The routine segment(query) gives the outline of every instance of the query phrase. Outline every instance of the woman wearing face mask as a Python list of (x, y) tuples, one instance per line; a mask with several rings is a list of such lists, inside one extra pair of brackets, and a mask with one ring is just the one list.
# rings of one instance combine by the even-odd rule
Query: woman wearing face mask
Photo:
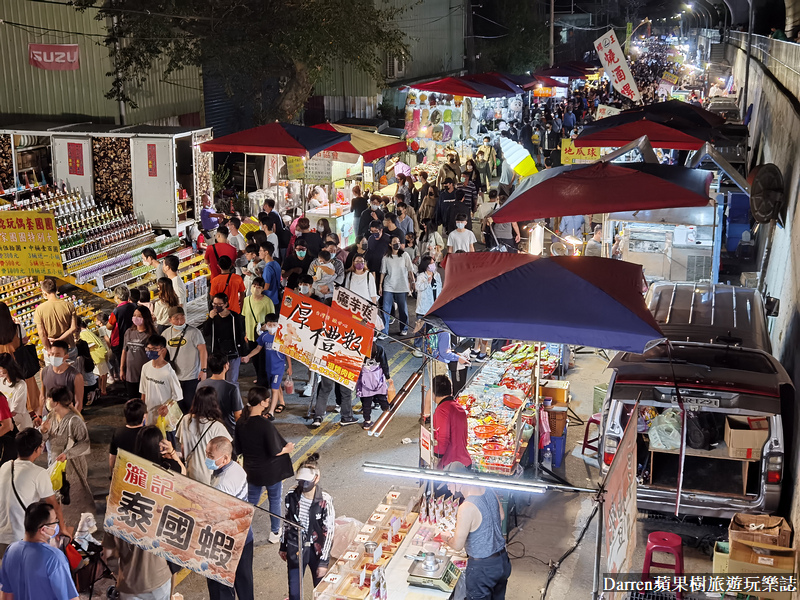
[[(313, 453), (303, 462), (296, 475), (297, 485), (285, 498), (286, 518), (304, 527), (308, 543), (303, 550), (303, 571), (307, 565), (311, 571), (314, 586), (318, 585), (328, 570), (331, 549), (335, 531), (335, 512), (331, 496), (320, 488), (319, 483), (321, 474), (318, 462), (320, 457), (318, 453)], [(297, 528), (287, 526), (280, 547), (280, 556), (287, 564), (289, 591), (289, 600), (300, 600), (299, 586), (298, 541)]]
[(48, 443), (48, 468), (57, 462), (66, 461), (65, 479), (69, 484), (69, 504), (63, 503), (64, 527), (74, 527), (78, 525), (82, 513), (88, 512), (94, 516), (96, 509), (92, 492), (88, 480), (87, 456), (90, 452), (90, 444), (88, 430), (84, 421), (75, 408), (72, 395), (66, 387), (57, 387), (47, 391), (46, 406), (49, 412), (40, 429), (44, 442)]
[(441, 235), (438, 233), (436, 225), (432, 219), (427, 219), (422, 222), (418, 251), (420, 255), (429, 255), (438, 263), (441, 259), (444, 246), (444, 242)]
[(296, 288), (299, 276), (307, 272), (312, 260), (308, 253), (308, 249), (305, 240), (301, 238), (296, 240), (292, 253), (284, 260), (281, 266), (282, 273), (282, 278), (287, 281), (286, 287), (290, 289)]
[(477, 191), (482, 200), (483, 195), (486, 190), (476, 163), (473, 159), (468, 159), (465, 164), (465, 172), (468, 176), (469, 180), (474, 184)]
[(210, 485), (212, 472), (205, 455), (205, 449), (209, 441), (220, 436), (232, 440), (231, 436), (222, 421), (223, 417), (219, 405), (216, 390), (212, 387), (201, 387), (196, 392), (190, 412), (182, 419), (178, 428), (177, 434), (187, 471), (187, 476), (199, 482)]
[(461, 169), (458, 155), (455, 150), (449, 150), (447, 157), (447, 162), (442, 165), (437, 176), (437, 185), (440, 189), (444, 184), (445, 179), (450, 178), (455, 182), (461, 181)]
[(6, 397), (13, 420), (19, 431), (34, 426), (27, 407), (27, 385), (12, 354), (2, 353), (0, 357), (0, 392)]
[[(8, 353), (13, 354), (20, 345), (27, 344), (29, 340), (23, 327), (15, 322), (8, 307), (4, 302), (0, 302), (0, 353)], [(40, 390), (37, 384), (35, 375), (26, 379), (27, 392), (29, 405), (29, 410), (36, 411), (40, 411)]]
[(431, 220), (435, 217), (438, 198), (438, 190), (435, 186), (430, 185), (425, 196), (421, 200), (420, 208), (418, 214), (418, 218), (421, 224), (422, 223), (427, 220)]
[(368, 235), (367, 235), (357, 237), (356, 243), (347, 248), (348, 254), (343, 264), (344, 264), (345, 271), (352, 271), (353, 267), (353, 263), (356, 258), (360, 257), (365, 259), (368, 248)]
[[(428, 328), (428, 326), (422, 321), (422, 317), (427, 313), (435, 301), (442, 289), (442, 281), (437, 269), (437, 264), (431, 257), (426, 255), (421, 258), (419, 265), (415, 288), (417, 292), (417, 299), (416, 310), (417, 320), (414, 332), (415, 336), (423, 327)], [(414, 356), (421, 357), (423, 353), (419, 350), (422, 346), (422, 339), (415, 337), (414, 344), (418, 350), (414, 350)]]
[[(383, 310), (386, 315), (391, 314), (394, 302), (398, 305), (401, 328), (400, 335), (404, 336), (408, 335), (407, 296), (414, 285), (413, 273), (414, 269), (411, 259), (401, 248), (399, 240), (394, 238), (382, 261), (381, 268), (381, 282), (377, 293), (383, 296)], [(389, 334), (389, 319), (385, 319), (384, 336)]]
[[(294, 447), (294, 443), (287, 443), (270, 421), (265, 415), (270, 408), (271, 396), (267, 388), (258, 386), (251, 388), (242, 414), (236, 425), (234, 436), (234, 445), (237, 453), (243, 455), (243, 467), (247, 475), (248, 489), (248, 502), (258, 504), (265, 486), (268, 494), (270, 512), (282, 516), (282, 481), (294, 474), (290, 454)], [(280, 541), (281, 522), (272, 516), (269, 542), (274, 544)]]
[(352, 265), (352, 271), (347, 274), (345, 280), (345, 287), (362, 297), (369, 300), (374, 303), (378, 302), (378, 295), (374, 275), (368, 271), (365, 257), (363, 255), (354, 257)]
[(120, 366), (120, 376), (125, 383), (128, 398), (139, 396), (139, 384), (142, 366), (148, 361), (145, 350), (149, 337), (157, 334), (150, 310), (145, 307), (137, 307), (133, 314), (131, 327), (125, 332), (123, 349)]

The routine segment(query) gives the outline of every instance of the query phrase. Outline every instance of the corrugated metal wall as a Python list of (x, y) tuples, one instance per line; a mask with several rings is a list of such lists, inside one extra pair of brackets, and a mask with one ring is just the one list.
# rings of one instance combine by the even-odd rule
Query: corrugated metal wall
[[(98, 44), (104, 34), (104, 22), (94, 20), (95, 11), (90, 10), (80, 13), (68, 6), (29, 2), (25, 0), (1, 0), (0, 17), (6, 23), (0, 24), (0, 88), (0, 118), (6, 122), (14, 121), (14, 115), (64, 121), (88, 119), (117, 123), (119, 115), (118, 103), (103, 97), (111, 82), (105, 75), (113, 66), (106, 47)], [(152, 75), (142, 88), (132, 92), (140, 108), (128, 110), (128, 124), (134, 124), (202, 110), (202, 95), (199, 70), (193, 67), (171, 77), (179, 86), (159, 82), (160, 74)], [(28, 43), (78, 44), (80, 48), (80, 68), (75, 71), (51, 71), (39, 69), (28, 64)], [(50, 32), (11, 25), (10, 22), (42, 28), (50, 28), (72, 33)]]

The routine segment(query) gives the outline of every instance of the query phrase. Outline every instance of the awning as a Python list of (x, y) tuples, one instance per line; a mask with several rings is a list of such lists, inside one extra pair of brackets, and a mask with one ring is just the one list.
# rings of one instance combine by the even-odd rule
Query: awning
[(336, 144), (350, 141), (350, 134), (328, 131), (296, 125), (275, 122), (210, 140), (199, 145), (203, 152), (240, 152), (248, 154), (272, 154), (305, 157), (309, 158)]
[(414, 85), (413, 87), (417, 89), (437, 93), (441, 93), (469, 97), (503, 97), (515, 95), (515, 92), (510, 91), (505, 84), (501, 87), (459, 77), (450, 77)]
[(366, 163), (399, 152), (407, 151), (407, 143), (394, 137), (370, 132), (338, 124), (325, 123), (313, 126), (313, 128), (350, 135), (350, 140), (336, 144), (325, 150), (332, 152), (336, 152), (356, 157), (361, 155)]

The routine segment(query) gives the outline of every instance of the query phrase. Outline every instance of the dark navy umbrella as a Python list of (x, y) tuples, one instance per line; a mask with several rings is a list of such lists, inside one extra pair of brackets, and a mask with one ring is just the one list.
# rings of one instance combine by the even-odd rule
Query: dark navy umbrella
[(205, 152), (240, 152), (248, 154), (272, 154), (303, 157), (309, 158), (338, 143), (350, 141), (351, 135), (291, 124), (275, 122), (235, 133), (208, 141), (201, 144), (201, 150)]

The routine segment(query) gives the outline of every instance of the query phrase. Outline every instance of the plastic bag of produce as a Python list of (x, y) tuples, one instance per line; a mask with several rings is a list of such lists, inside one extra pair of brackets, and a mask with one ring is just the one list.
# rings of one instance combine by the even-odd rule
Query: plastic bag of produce
[(337, 516), (335, 520), (334, 538), (330, 552), (332, 556), (339, 558), (345, 553), (365, 524), (353, 518), (342, 516)]
[(668, 409), (653, 419), (648, 434), (650, 442), (650, 448), (656, 450), (672, 450), (680, 448), (681, 442), (681, 423), (680, 412), (675, 409)]

